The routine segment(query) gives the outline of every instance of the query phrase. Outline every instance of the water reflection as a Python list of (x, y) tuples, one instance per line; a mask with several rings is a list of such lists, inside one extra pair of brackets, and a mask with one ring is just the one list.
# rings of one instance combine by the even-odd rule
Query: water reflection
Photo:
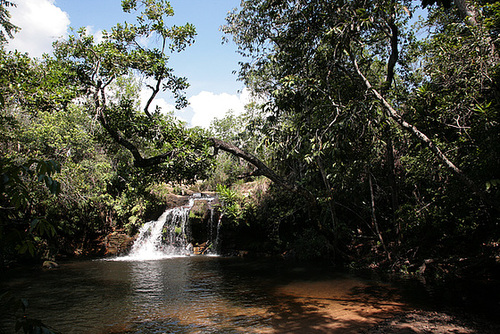
[(31, 313), (63, 333), (313, 333), (336, 332), (341, 333), (356, 332), (362, 327), (375, 322), (402, 306), (395, 290), (388, 286), (358, 279), (341, 274), (304, 267), (300, 268), (287, 266), (279, 262), (252, 262), (235, 259), (193, 256), (152, 261), (115, 262), (111, 261), (78, 262), (65, 264), (58, 270), (11, 273), (2, 283), (30, 300)]

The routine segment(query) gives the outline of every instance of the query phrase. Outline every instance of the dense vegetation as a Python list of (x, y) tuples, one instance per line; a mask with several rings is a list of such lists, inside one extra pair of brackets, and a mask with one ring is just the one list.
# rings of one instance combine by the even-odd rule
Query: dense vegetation
[[(321, 258), (338, 262), (376, 266), (383, 264), (404, 271), (416, 270), (426, 259), (458, 260), (465, 266), (479, 257), (494, 265), (500, 243), (500, 114), (499, 61), (500, 3), (488, 1), (424, 1), (426, 18), (416, 18), (417, 5), (410, 1), (293, 1), (245, 0), (228, 18), (224, 30), (248, 61), (241, 64), (240, 78), (265, 103), (248, 105), (245, 113), (214, 121), (211, 129), (189, 128), (164, 111), (149, 109), (159, 91), (171, 91), (179, 108), (187, 104), (183, 91), (189, 86), (186, 78), (176, 76), (168, 64), (170, 52), (181, 52), (193, 42), (197, 32), (192, 25), (168, 26), (168, 19), (174, 12), (167, 0), (121, 1), (125, 12), (141, 10), (134, 24), (116, 24), (99, 43), (83, 29), (54, 44), (53, 54), (36, 60), (22, 53), (0, 50), (0, 146), (2, 154), (0, 162), (0, 256), (3, 264), (21, 257), (50, 258), (63, 254), (94, 254), (100, 238), (118, 228), (133, 234), (141, 224), (159, 214), (165, 194), (177, 185), (195, 184), (198, 190), (218, 190), (223, 200), (224, 223), (238, 248), (302, 258)], [(17, 28), (8, 23), (8, 2), (0, 2), (1, 41), (5, 42)], [(243, 181), (258, 180), (258, 192), (248, 199), (236, 191)], [(152, 94), (144, 109), (139, 106), (140, 77)], [(153, 36), (158, 45), (149, 49), (139, 42)]]

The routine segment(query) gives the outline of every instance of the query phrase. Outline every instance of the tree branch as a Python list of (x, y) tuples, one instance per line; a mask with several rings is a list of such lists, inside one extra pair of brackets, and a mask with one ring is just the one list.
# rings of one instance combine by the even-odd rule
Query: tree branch
[(158, 93), (160, 89), (161, 82), (163, 79), (160, 75), (160, 78), (158, 79), (156, 84), (155, 87), (150, 86), (148, 85), (153, 91), (146, 104), (144, 108), (144, 113), (150, 118), (152, 117), (150, 111), (149, 113), (149, 108), (154, 99)]
[[(137, 147), (112, 126), (106, 116), (106, 105), (104, 87), (101, 82), (98, 82), (94, 96), (94, 102), (96, 110), (96, 117), (108, 134), (112, 137), (114, 141), (125, 148), (132, 154), (134, 161), (134, 166), (139, 167), (149, 167), (157, 165), (175, 157), (179, 153), (179, 150), (174, 150), (148, 158), (144, 158)], [(315, 202), (314, 196), (304, 188), (299, 188), (296, 184), (291, 184), (277, 174), (262, 161), (253, 155), (240, 149), (236, 146), (216, 138), (207, 138), (213, 148), (216, 155), (219, 150), (224, 151), (237, 157), (241, 158), (256, 167), (255, 171), (250, 174), (253, 176), (263, 175), (279, 186), (284, 188), (290, 191), (303, 193), (311, 203)], [(150, 99), (151, 101), (154, 96), (154, 93)]]
[[(101, 104), (97, 93), (94, 101), (97, 111), (97, 117), (100, 123), (115, 142), (127, 149), (132, 155), (134, 159), (134, 166), (139, 167), (148, 167), (160, 164), (161, 163), (176, 156), (179, 152), (174, 150), (149, 158), (144, 158), (134, 144), (124, 137), (110, 125), (105, 114), (106, 106)], [(278, 185), (290, 191), (298, 191), (298, 187), (294, 185), (290, 185), (288, 182), (278, 175), (259, 159), (251, 154), (242, 150), (236, 146), (216, 138), (208, 138), (214, 148), (215, 152), (221, 150), (243, 159), (257, 168), (257, 170), (250, 174), (254, 176), (260, 175), (265, 176)]]
[(389, 89), (392, 84), (394, 77), (394, 68), (397, 63), (399, 54), (398, 49), (398, 35), (399, 33), (398, 28), (394, 21), (394, 17), (392, 17), (388, 23), (389, 27), (391, 30), (391, 53), (389, 58), (387, 67), (386, 84), (386, 89)]
[(250, 163), (257, 168), (257, 171), (251, 174), (257, 175), (261, 175), (265, 176), (275, 183), (289, 190), (293, 191), (297, 191), (297, 187), (295, 185), (291, 185), (278, 175), (259, 159), (253, 155), (249, 153), (242, 150), (236, 146), (232, 144), (228, 143), (216, 138), (208, 138), (215, 150), (221, 150), (241, 158)]

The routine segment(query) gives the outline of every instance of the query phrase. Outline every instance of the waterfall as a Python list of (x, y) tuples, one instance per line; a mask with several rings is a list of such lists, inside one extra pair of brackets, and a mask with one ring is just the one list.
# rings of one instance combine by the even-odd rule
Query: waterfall
[(220, 240), (220, 230), (222, 225), (222, 221), (223, 215), (222, 213), (219, 217), (216, 229), (216, 236), (214, 242), (214, 248), (217, 252), (218, 251)]
[(195, 200), (191, 198), (188, 204), (184, 206), (168, 209), (156, 220), (145, 223), (139, 230), (138, 236), (133, 245), (129, 255), (117, 258), (117, 260), (152, 260), (182, 256), (186, 256), (191, 254), (187, 240), (189, 232), (187, 224), (189, 212)]
[[(189, 244), (190, 228), (188, 223), (189, 213), (196, 200), (204, 200), (211, 204), (213, 197), (204, 197), (199, 194), (195, 194), (189, 200), (189, 204), (182, 206), (168, 209), (156, 220), (145, 223), (140, 229), (137, 237), (130, 251), (129, 255), (116, 258), (115, 260), (122, 261), (126, 261), (130, 260), (135, 261), (153, 260), (183, 256), (190, 256), (193, 252), (193, 246)], [(217, 246), (218, 242), (219, 227), (220, 221), (217, 227), (215, 239), (212, 230), (214, 229), (213, 216), (214, 216), (212, 207), (210, 205), (210, 219), (208, 223), (208, 242), (213, 243)]]

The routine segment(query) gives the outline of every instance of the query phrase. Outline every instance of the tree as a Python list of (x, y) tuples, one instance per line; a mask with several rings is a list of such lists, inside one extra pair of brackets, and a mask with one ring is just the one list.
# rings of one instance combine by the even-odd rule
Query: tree
[[(60, 190), (60, 182), (53, 176), (60, 171), (60, 164), (47, 155), (25, 154), (24, 147), (33, 140), (33, 136), (21, 140), (23, 130), (27, 128), (31, 121), (33, 115), (45, 108), (56, 108), (61, 105), (64, 96), (75, 96), (66, 94), (69, 90), (65, 90), (63, 81), (61, 86), (57, 88), (46, 84), (55, 78), (60, 72), (49, 70), (52, 66), (56, 67), (54, 63), (42, 65), (17, 52), (7, 53), (2, 49), (0, 53), (1, 74), (0, 87), (0, 93), (3, 99), (0, 111), (0, 148), (2, 152), (0, 163), (1, 182), (0, 187), (0, 215), (1, 219), (0, 230), (0, 247), (2, 251), (1, 262), (12, 258), (17, 253), (35, 255), (44, 239), (54, 237), (56, 230), (55, 224), (46, 219), (46, 215), (39, 208), (42, 202), (51, 198), (50, 194), (58, 194)], [(54, 98), (54, 92), (61, 98)], [(44, 182), (45, 188), (39, 185)]]
[[(414, 154), (423, 157), (444, 168), (440, 175), (455, 174), (462, 184), (459, 189), (467, 188), (482, 199), (481, 207), (487, 217), (488, 208), (498, 209), (497, 194), (486, 193), (482, 186), (492, 175), (477, 173), (484, 166), (482, 162), (475, 166), (467, 165), (467, 173), (454, 161), (465, 162), (465, 146), (459, 141), (465, 131), (462, 123), (456, 128), (433, 128), (422, 122), (420, 117), (436, 121), (445, 108), (452, 109), (464, 96), (471, 97), (470, 104), (466, 108), (468, 113), (493, 97), (497, 79), (491, 75), (498, 64), (495, 57), (488, 58), (492, 48), (486, 48), (488, 31), (481, 25), (465, 25), (455, 9), (444, 15), (439, 15), (439, 22), (451, 22), (449, 37), (462, 42), (465, 50), (478, 49), (469, 65), (466, 51), (453, 64), (448, 60), (447, 71), (474, 67), (481, 75), (470, 77), (471, 89), (465, 96), (451, 95), (447, 99), (444, 90), (432, 91), (443, 99), (438, 111), (435, 104), (419, 109), (421, 116), (412, 108), (415, 96), (429, 85), (441, 88), (443, 83), (435, 74), (443, 72), (432, 64), (443, 48), (448, 49), (443, 54), (452, 57), (452, 44), (441, 45), (434, 43), (428, 58), (422, 49), (418, 51), (414, 47), (419, 44), (407, 23), (413, 9), (410, 1), (318, 1), (300, 2), (247, 0), (242, 2), (241, 9), (231, 13), (224, 30), (232, 35), (242, 54), (250, 58), (242, 65), (240, 75), (246, 84), (269, 99), (267, 109), (269, 124), (276, 124), (269, 137), (276, 136), (276, 146), (283, 148), (277, 154), (297, 178), (317, 192), (319, 179), (329, 191), (331, 221), (346, 207), (358, 207), (356, 200), (347, 204), (340, 200), (348, 194), (363, 198), (358, 206), (363, 207), (361, 221), (371, 221), (371, 227), (382, 244), (381, 232), (401, 229), (387, 224), (378, 230), (379, 217), (386, 214), (386, 188), (392, 195), (393, 224), (399, 225), (397, 213), (410, 198), (399, 196), (397, 174), (404, 175), (401, 163)], [(473, 139), (469, 144), (468, 154), (480, 147), (479, 140)], [(356, 193), (357, 185), (362, 180), (368, 180), (365, 190)], [(428, 38), (436, 40), (442, 36), (440, 30)], [(424, 64), (424, 71), (415, 70), (420, 62)], [(455, 92), (463, 92), (456, 81)], [(382, 176), (389, 178), (386, 184), (380, 181)], [(465, 71), (456, 77), (466, 78)], [(487, 165), (491, 165), (498, 158), (493, 158)], [(466, 124), (474, 129), (474, 122)], [(489, 152), (496, 151), (490, 144)], [(350, 208), (351, 213), (361, 211)], [(438, 7), (434, 12), (443, 13)]]
[[(160, 89), (172, 91), (179, 107), (187, 103), (182, 91), (187, 85), (185, 78), (176, 77), (168, 66), (168, 58), (167, 51), (179, 52), (192, 42), (195, 33), (193, 25), (167, 27), (164, 22), (164, 16), (173, 16), (173, 10), (167, 1), (144, 1), (145, 10), (137, 19), (138, 25), (118, 24), (109, 32), (104, 32), (104, 41), (96, 45), (92, 36), (87, 36), (85, 30), (80, 30), (77, 35), (70, 36), (69, 40), (57, 42), (55, 49), (55, 54), (59, 61), (67, 63), (75, 75), (80, 81), (81, 89), (85, 91), (89, 107), (100, 123), (115, 141), (130, 151), (137, 167), (153, 167), (161, 163), (168, 164), (163, 170), (171, 176), (177, 175), (181, 178), (192, 179), (208, 168), (207, 161), (199, 156), (208, 157), (208, 146), (201, 139), (201, 134), (195, 130), (188, 130), (180, 123), (169, 116), (162, 115), (158, 110), (150, 111), (148, 107)], [(121, 77), (131, 75), (142, 76), (147, 82), (152, 92), (143, 113), (138, 112), (127, 98), (115, 101), (108, 101), (107, 93), (112, 83)], [(150, 38), (153, 33), (159, 38), (160, 48), (147, 49), (138, 42), (142, 38)], [(137, 3), (125, 0), (122, 4), (125, 12), (137, 8)], [(144, 158), (143, 154), (153, 155), (159, 151), (164, 152), (151, 158)], [(138, 149), (137, 145), (144, 145), (143, 152)]]
[[(105, 40), (97, 45), (83, 28), (68, 39), (55, 44), (54, 57), (46, 56), (39, 60), (34, 60), (23, 54), (2, 52), (0, 90), (5, 99), (1, 116), (0, 144), (6, 158), (5, 166), (24, 166), (31, 171), (31, 161), (58, 161), (62, 167), (58, 179), (63, 188), (57, 199), (47, 198), (31, 184), (25, 190), (35, 197), (36, 206), (29, 210), (31, 215), (48, 217), (59, 234), (59, 241), (69, 238), (85, 244), (95, 231), (103, 232), (115, 225), (110, 219), (122, 219), (121, 224), (131, 232), (150, 208), (144, 208), (148, 200), (148, 185), (158, 181), (192, 181), (203, 178), (210, 172), (215, 146), (235, 153), (267, 168), (260, 160), (231, 144), (212, 138), (200, 129), (188, 129), (172, 115), (148, 108), (160, 89), (171, 90), (180, 107), (187, 103), (182, 91), (187, 85), (185, 78), (177, 77), (168, 66), (169, 52), (180, 52), (193, 41), (195, 31), (192, 25), (167, 27), (163, 20), (174, 13), (168, 1), (123, 1), (124, 11), (131, 11), (140, 7), (144, 9), (137, 18), (137, 25), (119, 24), (105, 35)], [(144, 109), (139, 111), (137, 77), (145, 80), (151, 95)], [(54, 246), (51, 237), (39, 238), (36, 245), (28, 250), (33, 252)], [(160, 46), (148, 48), (138, 42), (152, 35), (159, 36)]]
[[(143, 1), (139, 2), (145, 8), (137, 18), (137, 24), (119, 24), (112, 28), (110, 32), (104, 32), (104, 42), (95, 45), (92, 36), (87, 36), (84, 28), (67, 40), (56, 43), (54, 52), (57, 60), (68, 65), (72, 74), (81, 82), (81, 90), (85, 92), (91, 111), (111, 137), (131, 153), (136, 167), (148, 168), (149, 173), (156, 171), (166, 177), (188, 180), (192, 180), (203, 177), (209, 169), (211, 158), (210, 148), (214, 147), (215, 153), (220, 149), (242, 158), (254, 165), (259, 173), (267, 176), (277, 183), (288, 186), (280, 177), (254, 156), (231, 144), (215, 138), (209, 138), (199, 129), (186, 129), (184, 125), (170, 116), (163, 115), (157, 110), (150, 112), (149, 106), (160, 89), (171, 91), (176, 99), (177, 108), (187, 104), (182, 92), (187, 86), (185, 78), (175, 76), (172, 69), (168, 67), (168, 52), (180, 52), (194, 41), (195, 29), (191, 24), (168, 27), (165, 19), (174, 13), (169, 1)], [(152, 92), (142, 113), (135, 110), (128, 100), (109, 101), (106, 93), (113, 82), (121, 77), (131, 75), (143, 77)], [(139, 43), (141, 39), (153, 36), (159, 41), (159, 47), (147, 48)], [(122, 1), (122, 7), (127, 12), (138, 9), (140, 5), (135, 1)], [(132, 128), (127, 128), (125, 124), (133, 124)]]

